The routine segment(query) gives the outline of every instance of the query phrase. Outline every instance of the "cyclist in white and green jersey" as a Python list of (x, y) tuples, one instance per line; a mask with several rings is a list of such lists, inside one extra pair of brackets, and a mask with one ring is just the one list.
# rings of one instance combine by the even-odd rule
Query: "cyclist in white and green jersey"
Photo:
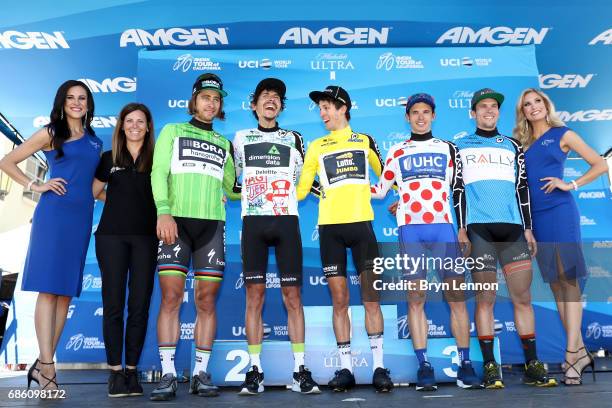
[(302, 248), (298, 217), (298, 209), (295, 185), (301, 171), (304, 156), (303, 139), (298, 132), (280, 128), (277, 121), (285, 106), (286, 85), (278, 78), (266, 78), (259, 82), (252, 97), (251, 109), (258, 122), (258, 127), (238, 131), (234, 139), (236, 171), (238, 177), (242, 176), (242, 212), (243, 222), (241, 240), (243, 271), (243, 277), (246, 284), (246, 308), (245, 325), (251, 366), (240, 389), (240, 395), (255, 395), (263, 392), (264, 373), (260, 359), (263, 336), (262, 312), (264, 304), (269, 247), (274, 247), (280, 277), (283, 301), (287, 310), (289, 336), (294, 357), (292, 390), (305, 394), (320, 393), (318, 384), (313, 381), (310, 371), (305, 366), (305, 328), (303, 307), (301, 298), (302, 274)]
[(240, 199), (240, 194), (237, 188), (232, 145), (227, 139), (213, 130), (212, 123), (215, 118), (224, 119), (223, 99), (227, 94), (219, 77), (210, 73), (199, 76), (193, 86), (192, 96), (189, 102), (189, 112), (193, 117), (189, 123), (169, 124), (164, 127), (156, 143), (151, 176), (153, 194), (157, 209), (157, 234), (160, 241), (158, 252), (159, 281), (162, 292), (162, 298), (157, 325), (160, 358), (162, 367), (162, 379), (151, 395), (151, 400), (169, 400), (175, 397), (177, 383), (174, 356), (179, 336), (179, 313), (183, 298), (185, 280), (191, 262), (194, 271), (195, 285), (195, 300), (197, 315), (194, 334), (196, 347), (195, 364), (189, 392), (203, 396), (218, 396), (218, 388), (212, 384), (207, 368), (216, 329), (215, 300), (221, 285), (225, 263), (224, 255), (225, 243), (225, 210), (223, 200), (223, 191), (232, 199)]

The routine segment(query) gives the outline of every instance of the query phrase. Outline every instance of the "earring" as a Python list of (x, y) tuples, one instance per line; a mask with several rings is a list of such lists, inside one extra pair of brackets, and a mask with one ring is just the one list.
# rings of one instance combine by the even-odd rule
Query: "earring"
[(63, 120), (64, 116), (64, 110), (62, 106), (60, 119)]
[(545, 119), (547, 124), (550, 125), (549, 115), (547, 114), (546, 113)]
[(524, 133), (527, 133), (528, 131), (528, 120), (526, 119), (524, 119)]
[(86, 113), (85, 118), (84, 116), (85, 122), (83, 123), (87, 124), (87, 120), (88, 112), (87, 110)]

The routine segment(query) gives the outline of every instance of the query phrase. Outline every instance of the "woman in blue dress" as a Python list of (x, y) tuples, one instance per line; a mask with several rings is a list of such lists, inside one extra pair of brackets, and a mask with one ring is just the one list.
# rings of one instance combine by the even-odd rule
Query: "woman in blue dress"
[[(30, 191), (42, 194), (33, 216), (30, 242), (22, 280), (22, 290), (39, 292), (35, 310), (35, 326), (40, 355), (28, 371), (28, 387), (32, 381), (37, 382), (44, 391), (57, 389), (56, 375), (53, 358), (66, 318), (71, 298), (80, 295), (86, 254), (91, 233), (94, 199), (92, 191), (92, 184), (102, 149), (102, 142), (95, 135), (91, 127), (94, 111), (94, 102), (91, 92), (81, 81), (69, 80), (62, 84), (57, 91), (50, 117), (50, 122), (0, 161), (0, 169)], [(49, 167), (49, 179), (41, 185), (24, 174), (17, 165), (38, 151), (43, 151)]]
[[(537, 259), (544, 280), (550, 284), (567, 337), (567, 344), (564, 369), (564, 383), (569, 386), (582, 384), (582, 372), (588, 366), (594, 367), (593, 359), (584, 345), (581, 333), (582, 311), (581, 287), (587, 272), (581, 245), (580, 216), (571, 192), (591, 182), (607, 170), (606, 162), (573, 131), (566, 127), (556, 114), (554, 105), (547, 95), (539, 90), (530, 88), (523, 91), (516, 106), (516, 125), (513, 134), (526, 148), (525, 157), (532, 212), (533, 231), (539, 244)], [(564, 163), (571, 150), (584, 159), (590, 166), (588, 171), (574, 180), (564, 181)]]

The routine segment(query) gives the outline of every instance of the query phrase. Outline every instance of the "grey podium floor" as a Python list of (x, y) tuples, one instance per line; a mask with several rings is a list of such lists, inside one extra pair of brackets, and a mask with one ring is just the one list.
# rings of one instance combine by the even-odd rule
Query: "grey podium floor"
[[(413, 407), (422, 408), (431, 407), (476, 408), (493, 407), (497, 408), (516, 407), (560, 408), (565, 407), (612, 407), (612, 372), (597, 372), (597, 382), (592, 381), (590, 371), (585, 377), (583, 386), (573, 387), (559, 386), (555, 388), (538, 388), (521, 385), (521, 370), (504, 370), (505, 390), (462, 390), (451, 384), (441, 384), (437, 392), (423, 393), (415, 391), (414, 386), (397, 388), (387, 394), (376, 394), (370, 386), (360, 386), (346, 393), (333, 393), (324, 387), (321, 395), (300, 395), (279, 387), (268, 387), (262, 395), (248, 397), (238, 396), (236, 388), (224, 388), (218, 398), (203, 398), (188, 394), (188, 383), (180, 384), (176, 399), (170, 402), (152, 402), (148, 400), (148, 393), (153, 389), (153, 384), (144, 384), (145, 396), (126, 398), (108, 398), (106, 394), (107, 371), (101, 370), (60, 370), (58, 376), (62, 382), (62, 388), (66, 390), (66, 399), (57, 401), (42, 401), (35, 399), (9, 399), (9, 390), (25, 390), (25, 373), (7, 378), (0, 378), (0, 407), (39, 406), (101, 407), (132, 408), (136, 406), (200, 407), (204, 406), (225, 407), (241, 406), (275, 408), (318, 407), (385, 407)], [(612, 360), (598, 360), (598, 370), (608, 370), (612, 368)]]

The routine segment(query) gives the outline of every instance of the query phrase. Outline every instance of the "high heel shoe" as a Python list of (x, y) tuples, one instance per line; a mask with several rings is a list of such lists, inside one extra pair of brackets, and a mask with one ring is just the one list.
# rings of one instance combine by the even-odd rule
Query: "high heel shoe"
[(40, 385), (38, 378), (35, 378), (33, 374), (34, 372), (35, 371), (40, 372), (40, 370), (36, 367), (39, 362), (39, 361), (38, 357), (33, 364), (30, 367), (27, 374), (27, 387), (29, 391), (32, 380), (33, 381), (39, 385)]
[[(593, 356), (584, 346), (575, 351), (566, 350), (567, 353), (574, 354), (578, 353), (584, 350), (585, 354), (578, 358), (573, 364), (566, 360), (565, 361), (564, 384), (568, 386), (578, 385), (582, 385), (582, 376), (584, 371), (587, 367), (591, 368), (592, 375), (594, 383), (596, 381), (595, 366), (595, 362)], [(589, 358), (589, 363), (583, 367), (580, 371), (575, 367), (578, 362), (585, 358)], [(573, 370), (580, 375), (578, 376), (568, 376), (567, 374), (569, 370)], [(577, 383), (566, 383), (567, 380), (577, 381)]]
[[(50, 378), (44, 375), (40, 369), (39, 374), (39, 378), (41, 378), (47, 381), (45, 385), (41, 387), (41, 390), (45, 390), (50, 384), (54, 384), (56, 388), (55, 389), (59, 389), (59, 387), (56, 381), (56, 377), (57, 377), (56, 373), (54, 373), (53, 377)], [(55, 363), (54, 362), (48, 363), (44, 363), (46, 362), (39, 361), (40, 364), (45, 365), (54, 365)], [(54, 389), (52, 389), (48, 390), (50, 391)]]

